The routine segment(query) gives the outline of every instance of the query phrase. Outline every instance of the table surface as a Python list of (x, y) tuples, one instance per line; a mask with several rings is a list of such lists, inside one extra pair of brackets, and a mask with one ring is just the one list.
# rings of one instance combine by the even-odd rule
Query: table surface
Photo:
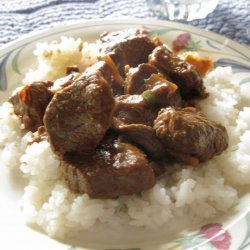
[[(35, 30), (41, 30), (45, 28), (53, 27), (64, 22), (71, 22), (85, 19), (104, 18), (134, 17), (137, 18), (149, 18), (160, 19), (149, 10), (145, 0), (0, 0), (0, 47), (5, 44), (23, 35), (31, 32)], [(248, 46), (250, 45), (250, 0), (220, 0), (216, 9), (204, 19), (195, 20), (188, 23), (220, 34)]]

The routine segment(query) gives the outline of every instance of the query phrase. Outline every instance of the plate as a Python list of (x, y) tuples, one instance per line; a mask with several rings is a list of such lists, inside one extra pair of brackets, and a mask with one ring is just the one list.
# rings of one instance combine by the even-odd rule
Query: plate
[[(52, 239), (38, 231), (26, 226), (20, 212), (18, 205), (18, 201), (22, 194), (23, 181), (19, 177), (2, 166), (0, 167), (0, 189), (1, 201), (0, 207), (1, 215), (0, 220), (1, 242), (1, 249), (23, 249), (27, 250), (32, 249), (75, 250), (95, 249), (112, 250), (123, 249), (137, 250), (141, 249), (178, 250), (191, 248), (202, 249), (229, 249), (238, 250), (249, 249), (250, 243), (250, 192), (244, 190), (244, 195), (241, 197), (240, 202), (232, 211), (230, 210), (225, 216), (220, 216), (199, 228), (184, 228), (181, 233), (172, 235), (167, 235), (163, 232), (153, 239), (144, 239), (139, 236), (135, 236), (134, 239), (125, 243), (119, 244), (119, 239), (114, 240), (116, 243), (109, 245), (104, 239), (100, 240), (97, 236), (94, 240), (89, 241), (85, 239), (81, 247), (65, 242), (60, 242)], [(1, 102), (5, 101), (12, 91), (17, 87), (30, 65), (34, 66), (34, 57), (32, 53), (38, 41), (50, 41), (65, 36), (81, 37), (85, 41), (93, 41), (97, 39), (100, 33), (104, 31), (110, 31), (138, 27), (144, 27), (150, 30), (151, 35), (158, 35), (167, 44), (176, 50), (197, 51), (203, 55), (212, 58), (217, 66), (232, 66), (234, 75), (234, 80), (239, 84), (250, 84), (250, 49), (226, 38), (216, 34), (190, 26), (171, 22), (151, 20), (128, 19), (110, 20), (104, 19), (100, 20), (83, 21), (73, 24), (68, 24), (44, 31), (31, 34), (13, 42), (1, 48), (0, 53), (0, 98)]]

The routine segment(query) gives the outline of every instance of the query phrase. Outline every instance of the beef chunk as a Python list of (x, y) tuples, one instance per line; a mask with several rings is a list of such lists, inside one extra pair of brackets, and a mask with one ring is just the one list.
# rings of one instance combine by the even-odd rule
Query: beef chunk
[(116, 65), (114, 63), (109, 55), (105, 55), (100, 58), (107, 63), (105, 64), (110, 68), (108, 69), (111, 73), (111, 78), (109, 82), (110, 82), (113, 92), (114, 96), (118, 96), (124, 94), (124, 80), (121, 76), (118, 70)]
[(141, 147), (152, 158), (159, 158), (164, 156), (165, 152), (164, 147), (158, 137), (157, 137), (153, 128), (149, 126), (142, 124), (130, 124), (128, 125), (116, 123), (116, 125), (115, 129), (120, 133), (125, 136), (132, 142), (136, 144)]
[(37, 130), (39, 126), (43, 126), (43, 118), (45, 110), (53, 95), (53, 93), (47, 89), (54, 83), (50, 82), (34, 82), (34, 83), (26, 85), (20, 90), (12, 96), (10, 97), (9, 102), (13, 103), (14, 109), (14, 113), (20, 117), (23, 124), (24, 124), (25, 128), (33, 132)]
[(129, 29), (122, 31), (117, 31), (103, 34), (100, 39), (101, 54), (105, 55), (109, 55), (113, 61), (117, 66), (121, 75), (125, 76), (124, 66), (128, 65), (132, 67), (136, 67), (140, 64), (148, 61), (148, 55), (152, 52), (155, 47), (154, 42), (149, 39), (148, 34), (145, 30), (137, 29)]
[(142, 93), (142, 96), (145, 101), (149, 106), (157, 108), (164, 108), (170, 106), (177, 107), (181, 107), (185, 104), (184, 103), (180, 95), (178, 87), (174, 84), (158, 75), (154, 74), (153, 73), (147, 81), (146, 79), (147, 90)]
[(125, 81), (125, 93), (128, 94), (141, 94), (146, 88), (145, 79), (149, 79), (152, 74), (157, 74), (158, 72), (158, 70), (152, 65), (145, 63), (144, 64), (140, 64), (138, 67), (134, 68), (130, 68), (127, 74)]
[(65, 179), (69, 186), (73, 191), (81, 193), (86, 192), (91, 198), (100, 198), (104, 199), (109, 198), (116, 198), (122, 195), (127, 195), (139, 193), (152, 187), (155, 183), (155, 178), (154, 173), (147, 160), (145, 155), (137, 148), (127, 143), (123, 143), (116, 140), (111, 143), (102, 143), (92, 154), (86, 155), (81, 155), (73, 153), (66, 154), (61, 162), (61, 168)]
[(88, 71), (96, 71), (94, 70), (100, 71), (100, 72), (105, 79), (110, 85), (114, 96), (121, 95), (124, 93), (124, 88), (123, 83), (124, 81), (122, 77), (120, 76), (118, 71), (116, 67), (113, 63), (109, 56), (108, 56), (101, 57), (105, 60), (104, 61), (100, 61), (91, 67), (86, 69), (85, 74), (89, 74)]
[(164, 148), (158, 137), (157, 137), (153, 128), (152, 129), (153, 123), (157, 116), (159, 108), (164, 107), (171, 105), (176, 106), (182, 106), (182, 101), (177, 89), (176, 85), (170, 83), (168, 84), (165, 82), (157, 82), (150, 91), (149, 89), (141, 94), (143, 95), (127, 95), (116, 98), (116, 105), (112, 127), (121, 134), (126, 136), (129, 140), (141, 147), (144, 151), (148, 153), (151, 158), (159, 158), (164, 156), (165, 152)]
[(56, 93), (47, 108), (44, 118), (44, 122), (50, 143), (56, 154), (62, 154), (73, 151), (83, 152), (92, 150), (99, 144), (107, 130), (110, 127), (112, 120), (114, 104), (114, 100), (111, 88), (109, 84), (106, 80), (108, 76), (106, 71), (104, 75), (102, 71), (104, 64), (105, 63), (101, 62), (87, 69), (73, 84)]
[(151, 126), (152, 125), (154, 120), (157, 116), (157, 111), (147, 106), (146, 102), (143, 99), (141, 95), (124, 95), (116, 98), (116, 105), (114, 115), (116, 118), (125, 124), (143, 124)]
[(214, 156), (219, 154), (228, 147), (228, 136), (225, 127), (217, 123), (208, 120), (204, 115), (199, 112), (194, 108), (186, 108), (182, 109), (176, 108), (167, 108), (160, 111), (157, 118), (154, 123), (154, 127), (156, 134), (168, 150), (169, 148), (172, 152), (173, 157), (175, 153), (189, 156), (194, 157), (201, 162), (206, 161), (210, 159)]
[(153, 161), (152, 160), (149, 164), (150, 166), (153, 170), (156, 177), (157, 177), (165, 173), (166, 171), (166, 166), (164, 165), (164, 161), (157, 162)]
[(102, 61), (99, 61), (99, 62), (95, 64), (90, 67), (87, 68), (82, 75), (82, 77), (79, 77), (78, 82), (78, 83), (81, 82), (81, 79), (85, 80), (86, 76), (88, 78), (95, 78), (97, 74), (100, 77), (98, 78), (103, 78), (108, 82), (106, 83), (110, 83), (111, 79), (111, 71), (109, 66), (106, 62)]
[(55, 93), (72, 84), (72, 83), (81, 75), (75, 72), (72, 73), (64, 77), (59, 78), (56, 80), (55, 81), (53, 85), (49, 87), (49, 90), (53, 93)]
[(181, 107), (183, 106), (183, 102), (180, 95), (178, 90), (174, 88), (172, 84), (167, 83), (163, 82), (160, 82), (153, 87), (153, 88), (142, 93), (143, 98), (147, 103), (147, 104), (151, 106), (160, 108), (163, 107), (167, 107), (171, 106), (176, 107)]
[(165, 80), (155, 75), (156, 79), (162, 79), (162, 80), (154, 82), (154, 85), (149, 86), (153, 88), (145, 91), (140, 95), (123, 95), (116, 98), (116, 105), (114, 115), (117, 119), (126, 124), (144, 124), (149, 126), (153, 126), (153, 122), (157, 115), (159, 108), (171, 106), (181, 107), (183, 106), (183, 102), (180, 96), (177, 86)]
[(157, 46), (149, 57), (149, 62), (161, 70), (169, 79), (169, 80), (178, 85), (181, 94), (184, 99), (188, 99), (198, 97), (203, 97), (205, 94), (205, 88), (202, 80), (195, 68), (181, 59), (176, 55), (169, 50), (164, 46)]

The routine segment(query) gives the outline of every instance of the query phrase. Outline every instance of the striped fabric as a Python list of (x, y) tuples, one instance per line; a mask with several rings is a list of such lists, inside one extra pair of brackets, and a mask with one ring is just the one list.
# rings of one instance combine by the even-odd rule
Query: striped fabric
[[(73, 22), (76, 20), (100, 18), (113, 18), (126, 17), (149, 18), (157, 18), (148, 8), (146, 0), (0, 0), (0, 46), (34, 30), (38, 30), (55, 26), (60, 23), (65, 22)], [(219, 33), (243, 44), (250, 45), (250, 38), (246, 28), (250, 28), (250, 1), (242, 0), (221, 0), (215, 11), (209, 15), (206, 19), (192, 21), (190, 24)]]

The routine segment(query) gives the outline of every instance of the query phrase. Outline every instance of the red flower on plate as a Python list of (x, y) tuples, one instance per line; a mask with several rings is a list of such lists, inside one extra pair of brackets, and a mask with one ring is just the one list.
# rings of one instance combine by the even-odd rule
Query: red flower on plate
[(210, 239), (211, 244), (218, 250), (229, 250), (229, 248), (231, 244), (231, 236), (228, 231), (227, 231), (223, 229), (221, 224), (217, 223), (215, 224), (210, 224), (203, 226), (200, 230), (199, 234), (204, 237)]
[(188, 43), (191, 38), (191, 34), (189, 33), (183, 33), (179, 35), (178, 35), (176, 39), (172, 42), (172, 50), (175, 52), (177, 52), (181, 50), (186, 48)]

